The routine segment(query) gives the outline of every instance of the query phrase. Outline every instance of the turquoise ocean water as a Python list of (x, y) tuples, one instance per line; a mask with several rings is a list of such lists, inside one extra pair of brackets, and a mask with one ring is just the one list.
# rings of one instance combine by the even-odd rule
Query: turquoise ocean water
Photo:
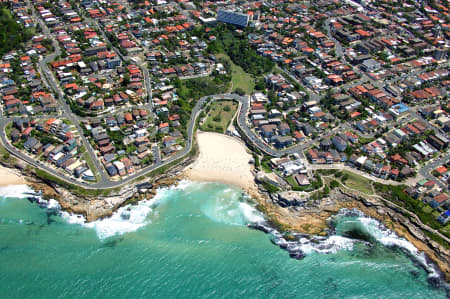
[[(429, 274), (420, 266), (421, 257), (414, 257), (414, 247), (387, 231), (381, 231), (376, 221), (358, 214), (343, 214), (335, 218), (336, 235), (320, 244), (309, 243), (303, 238), (299, 245), (306, 257), (300, 260), (290, 258), (289, 253), (270, 242), (273, 236), (247, 227), (247, 223), (263, 221), (262, 216), (249, 204), (243, 201), (243, 196), (239, 190), (229, 186), (215, 183), (195, 183), (183, 182), (179, 187), (159, 191), (157, 196), (136, 206), (122, 208), (110, 218), (85, 225), (81, 218), (63, 213), (51, 213), (26, 199), (27, 187), (0, 187), (0, 298), (345, 298), (349, 297), (368, 298), (446, 298), (445, 291), (430, 284), (427, 280)], [(49, 202), (50, 208), (58, 206), (53, 202)], [(354, 241), (355, 236), (364, 241)]]

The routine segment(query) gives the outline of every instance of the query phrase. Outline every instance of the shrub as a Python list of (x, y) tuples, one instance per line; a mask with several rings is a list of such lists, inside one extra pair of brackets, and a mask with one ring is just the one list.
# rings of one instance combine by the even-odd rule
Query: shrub
[(339, 187), (339, 183), (335, 180), (332, 180), (330, 183), (330, 188), (333, 189)]
[(342, 179), (341, 178), (342, 182), (345, 182), (347, 179), (348, 181), (349, 175), (347, 174), (343, 174)]
[(270, 193), (274, 193), (279, 191), (279, 188), (271, 184), (266, 182), (262, 182), (262, 186)]
[(327, 196), (330, 192), (330, 187), (329, 189), (328, 185), (326, 185), (323, 190), (323, 196)]

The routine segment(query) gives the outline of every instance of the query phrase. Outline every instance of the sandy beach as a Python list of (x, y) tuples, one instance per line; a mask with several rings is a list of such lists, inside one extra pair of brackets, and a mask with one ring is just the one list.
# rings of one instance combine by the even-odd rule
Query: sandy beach
[(253, 157), (248, 153), (245, 145), (239, 141), (229, 136), (217, 133), (203, 132), (197, 133), (197, 140), (199, 147), (199, 155), (196, 161), (185, 170), (185, 177), (192, 180), (201, 181), (219, 182), (238, 186), (248, 193), (252, 193), (257, 190), (252, 171), (252, 166), (249, 162)]
[(1, 166), (0, 167), (0, 186), (17, 185), (22, 185), (27, 183), (23, 176), (22, 176), (17, 172), (11, 169)]

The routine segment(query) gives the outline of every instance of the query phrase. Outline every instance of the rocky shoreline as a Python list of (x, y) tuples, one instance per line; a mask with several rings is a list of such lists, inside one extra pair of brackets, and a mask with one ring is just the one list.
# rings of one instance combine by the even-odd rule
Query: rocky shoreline
[(295, 200), (295, 192), (284, 192), (272, 194), (266, 193), (262, 193), (257, 199), (259, 205), (259, 209), (267, 215), (270, 224), (280, 231), (292, 233), (303, 233), (311, 235), (326, 236), (330, 235), (330, 230), (329, 219), (343, 209), (356, 209), (362, 212), (366, 215), (379, 221), (384, 224), (387, 228), (395, 232), (399, 237), (404, 238), (411, 243), (419, 250), (425, 253), (428, 258), (436, 264), (442, 274), (442, 278), (448, 283), (450, 280), (450, 266), (448, 262), (450, 259), (450, 251), (438, 243), (432, 240), (421, 231), (420, 227), (415, 219), (406, 216), (394, 206), (389, 204), (376, 198), (364, 197), (336, 188), (330, 192), (328, 196), (317, 201)]
[[(75, 194), (63, 187), (51, 181), (41, 179), (35, 172), (27, 167), (26, 163), (19, 160), (16, 160), (10, 163), (4, 161), (0, 161), (1, 165), (8, 168), (15, 169), (23, 175), (27, 184), (36, 191), (40, 191), (45, 199), (55, 199), (60, 205), (62, 210), (72, 213), (85, 216), (87, 222), (90, 222), (111, 216), (115, 211), (124, 205), (131, 203), (135, 203), (140, 200), (152, 197), (156, 194), (158, 188), (172, 186), (178, 183), (182, 178), (181, 173), (187, 165), (192, 163), (195, 157), (189, 157), (169, 170), (165, 173), (149, 179), (144, 179), (138, 183), (121, 187), (120, 190), (114, 191), (107, 195), (92, 196)], [(152, 187), (143, 192), (136, 186), (140, 183), (150, 183)]]
[[(247, 191), (251, 197), (255, 199), (258, 205), (258, 209), (266, 215), (271, 225), (281, 232), (301, 233), (320, 236), (326, 236), (330, 235), (329, 218), (343, 209), (356, 209), (381, 222), (388, 228), (407, 240), (434, 262), (440, 270), (445, 281), (450, 283), (450, 251), (424, 234), (414, 218), (406, 216), (394, 206), (390, 205), (386, 202), (372, 197), (364, 197), (336, 188), (326, 197), (316, 201), (296, 199), (296, 193), (287, 191), (271, 194), (260, 187), (258, 191)], [(183, 171), (196, 157), (187, 159), (167, 172), (152, 179), (152, 188), (143, 194), (135, 185), (129, 185), (122, 187), (119, 191), (107, 196), (98, 196), (94, 197), (74, 195), (64, 188), (54, 183), (42, 180), (19, 161), (12, 164), (1, 162), (3, 166), (17, 169), (25, 176), (28, 183), (34, 190), (39, 191), (47, 198), (52, 198), (58, 201), (62, 209), (71, 213), (83, 215), (88, 222), (111, 216), (113, 212), (124, 205), (136, 203), (140, 200), (152, 198), (160, 187), (169, 187), (177, 184), (183, 177)]]

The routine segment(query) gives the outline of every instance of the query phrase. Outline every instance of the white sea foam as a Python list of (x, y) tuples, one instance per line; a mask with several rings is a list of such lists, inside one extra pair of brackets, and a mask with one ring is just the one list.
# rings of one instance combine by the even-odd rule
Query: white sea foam
[[(129, 205), (119, 209), (110, 217), (89, 223), (85, 223), (84, 218), (80, 218), (76, 215), (71, 215), (65, 212), (62, 213), (68, 222), (81, 224), (86, 227), (94, 229), (100, 239), (105, 239), (115, 235), (119, 235), (135, 231), (151, 223), (151, 215), (158, 215), (154, 210), (154, 206), (163, 202), (168, 198), (173, 190), (189, 190), (192, 188), (202, 187), (203, 183), (192, 182), (187, 180), (182, 180), (177, 186), (160, 188), (152, 199), (140, 201), (137, 205)], [(214, 203), (201, 208), (209, 218), (213, 218), (217, 221), (226, 223), (243, 225), (242, 217), (250, 221), (256, 221), (263, 220), (262, 215), (255, 209), (248, 204), (238, 202), (239, 193), (230, 188), (223, 191), (224, 197), (216, 198)]]
[(432, 264), (428, 263), (425, 254), (421, 252), (411, 243), (405, 239), (400, 237), (394, 232), (385, 227), (382, 223), (375, 219), (367, 216), (362, 212), (356, 209), (342, 209), (338, 215), (343, 216), (351, 216), (356, 217), (356, 220), (346, 220), (347, 223), (355, 222), (360, 224), (365, 231), (372, 237), (380, 243), (388, 247), (397, 247), (406, 251), (429, 272), (429, 277), (438, 278), (439, 276), (438, 272)]
[(334, 235), (322, 240), (316, 240), (313, 236), (311, 239), (305, 238), (300, 238), (300, 240), (295, 242), (288, 242), (295, 246), (294, 251), (297, 250), (301, 251), (304, 255), (309, 255), (313, 253), (334, 254), (341, 250), (352, 250), (355, 240), (336, 235)]
[[(182, 180), (176, 185), (178, 186), (173, 187), (173, 189), (184, 190), (188, 188), (193, 186), (194, 185), (192, 181), (186, 180)], [(195, 183), (198, 184), (200, 183)]]
[(61, 211), (60, 216), (68, 223), (73, 224), (77, 224), (81, 225), (86, 223), (86, 219), (83, 215), (75, 214), (70, 213), (65, 211)]
[(115, 235), (119, 235), (125, 233), (135, 231), (151, 222), (147, 217), (153, 212), (153, 206), (159, 203), (167, 197), (167, 191), (174, 188), (163, 188), (159, 189), (155, 197), (150, 200), (145, 200), (140, 202), (136, 205), (128, 205), (117, 210), (111, 217), (87, 223), (85, 217), (81, 215), (70, 213), (66, 211), (61, 211), (61, 205), (54, 199), (45, 200), (42, 196), (27, 185), (18, 185), (12, 186), (0, 187), (0, 198), (31, 198), (35, 203), (41, 207), (57, 213), (63, 219), (68, 223), (81, 225), (95, 230), (99, 239), (104, 239)]
[[(195, 183), (183, 179), (176, 187), (166, 187), (158, 189), (157, 194), (150, 200), (145, 200), (141, 201), (136, 205), (129, 205), (122, 207), (113, 213), (110, 217), (87, 223), (84, 216), (63, 211), (60, 212), (60, 216), (68, 223), (81, 225), (90, 229), (94, 229), (99, 239), (102, 240), (114, 236), (135, 231), (151, 223), (150, 215), (158, 215), (154, 210), (155, 205), (162, 203), (165, 199), (170, 197), (170, 192), (174, 190), (184, 190), (190, 187), (199, 185)], [(39, 205), (48, 209), (59, 210), (61, 205), (55, 200), (46, 201), (40, 197), (36, 201)], [(34, 194), (33, 190), (26, 186), (20, 191), (11, 196), (12, 190), (5, 190), (4, 193), (10, 197), (20, 197), (19, 195), (24, 194), (24, 197), (30, 197), (29, 193)]]
[[(370, 236), (385, 246), (395, 246), (401, 248), (406, 251), (428, 271), (430, 278), (439, 278), (439, 274), (433, 264), (428, 263), (425, 254), (421, 252), (411, 243), (405, 239), (399, 237), (392, 231), (388, 229), (381, 223), (375, 219), (369, 217), (360, 211), (355, 209), (352, 210), (342, 209), (337, 216), (355, 217), (355, 220), (347, 219), (344, 221), (347, 223), (359, 224)], [(332, 235), (326, 238), (304, 234), (295, 234), (299, 241), (286, 241), (276, 230), (269, 228), (264, 224), (260, 224), (260, 228), (274, 236), (273, 241), (276, 244), (290, 252), (292, 256), (298, 258), (315, 252), (320, 253), (336, 253), (340, 250), (353, 250), (354, 245), (359, 242), (364, 242), (364, 241), (352, 239), (338, 235)]]
[(432, 264), (428, 263), (426, 257), (424, 253), (419, 251), (414, 245), (405, 239), (399, 237), (392, 231), (388, 229), (382, 224), (378, 221), (372, 218), (365, 216), (361, 216), (357, 218), (370, 235), (383, 245), (391, 247), (394, 246), (404, 249), (424, 267), (426, 268), (429, 273), (429, 276), (438, 278), (439, 276), (438, 272)]
[(227, 188), (222, 190), (217, 194), (215, 194), (215, 198), (206, 200), (201, 206), (201, 210), (207, 217), (216, 222), (232, 225), (246, 225), (250, 223), (259, 223), (264, 221), (264, 216), (249, 203), (245, 201), (242, 201), (242, 193), (232, 188)]
[(237, 204), (232, 198), (228, 197), (216, 197), (216, 198), (209, 200), (205, 202), (201, 205), (201, 210), (203, 214), (215, 222), (228, 224), (231, 225), (244, 225), (244, 219), (237, 206)]
[(151, 222), (147, 217), (152, 212), (149, 201), (143, 201), (135, 206), (127, 206), (123, 207), (118, 210), (110, 217), (89, 223), (84, 224), (84, 226), (95, 229), (97, 234), (100, 239), (105, 239), (115, 235), (119, 235), (135, 231)]
[(150, 215), (154, 216), (158, 214), (154, 212), (154, 206), (162, 202), (166, 197), (169, 188), (159, 189), (157, 194), (151, 200), (144, 200), (135, 205), (128, 205), (120, 208), (112, 214), (114, 215), (107, 218), (97, 220), (93, 222), (87, 223), (80, 221), (83, 226), (94, 229), (101, 240), (117, 235), (133, 232), (151, 223)]
[[(241, 202), (240, 199), (242, 193), (235, 188), (229, 187), (220, 191), (220, 192), (215, 199), (204, 203), (201, 207), (202, 212), (208, 217), (214, 221), (235, 225), (245, 225), (249, 223), (257, 223), (265, 221), (263, 215), (255, 208), (247, 202)], [(193, 191), (203, 188), (211, 182), (195, 182), (187, 180), (181, 180), (176, 187), (170, 189), (180, 190)], [(244, 199), (249, 197), (244, 195)]]
[(324, 252), (330, 252), (335, 253), (340, 250), (352, 250), (355, 242), (354, 240), (344, 237), (336, 235), (334, 235), (327, 238), (323, 243), (327, 246), (331, 246), (331, 250), (327, 251)]
[(59, 203), (55, 199), (51, 199), (47, 201), (47, 209), (60, 210), (61, 207)]
[(248, 222), (253, 223), (260, 223), (264, 221), (265, 220), (263, 214), (259, 211), (253, 206), (248, 203), (244, 202), (240, 202), (239, 205), (239, 209), (240, 211)]
[(31, 196), (33, 194), (35, 194), (35, 192), (32, 188), (27, 185), (10, 185), (8, 186), (0, 187), (0, 197), (3, 198), (27, 198)]

